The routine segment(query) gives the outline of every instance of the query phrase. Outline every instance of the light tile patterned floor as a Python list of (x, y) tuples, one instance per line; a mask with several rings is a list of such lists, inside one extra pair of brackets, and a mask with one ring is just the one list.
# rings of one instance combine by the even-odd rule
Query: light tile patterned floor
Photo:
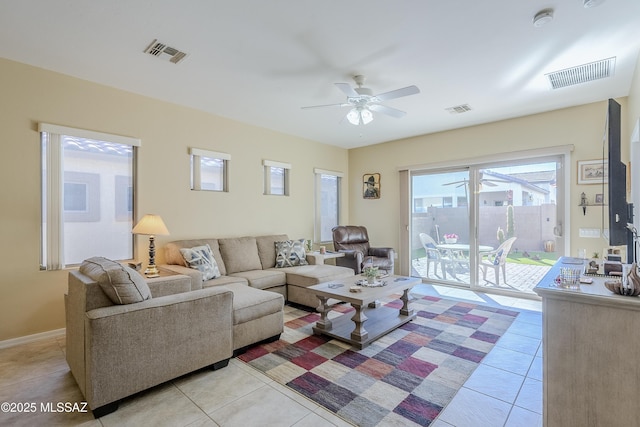
[[(0, 349), (0, 402), (35, 403), (38, 410), (32, 414), (0, 412), (0, 425), (25, 426), (41, 425), (124, 426), (152, 425), (157, 426), (281, 426), (312, 427), (349, 425), (330, 412), (273, 381), (240, 361), (233, 359), (227, 368), (216, 371), (200, 371), (138, 394), (122, 402), (118, 411), (96, 420), (88, 413), (47, 413), (40, 410), (40, 402), (81, 402), (83, 398), (66, 364), (64, 357), (64, 336)], [(541, 426), (542, 400), (541, 307), (538, 301), (479, 293), (443, 286), (420, 285), (415, 288), (418, 293), (493, 305), (500, 305), (521, 310), (521, 314), (432, 425), (436, 427), (458, 427)]]

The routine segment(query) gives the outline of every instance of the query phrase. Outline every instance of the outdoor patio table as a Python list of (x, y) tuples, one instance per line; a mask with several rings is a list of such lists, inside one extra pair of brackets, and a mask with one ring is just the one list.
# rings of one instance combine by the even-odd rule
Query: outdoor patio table
[[(470, 252), (470, 244), (456, 243), (454, 244), (441, 244), (437, 245), (437, 248), (443, 250), (457, 251)], [(488, 252), (493, 250), (494, 248), (490, 246), (482, 245), (478, 245), (478, 252)]]
[[(436, 246), (439, 250), (446, 251), (448, 255), (442, 262), (443, 262), (442, 268), (444, 277), (446, 280), (447, 264), (451, 266), (449, 272), (453, 277), (457, 279), (457, 270), (469, 271), (469, 261), (468, 254), (470, 250), (470, 245), (463, 243), (446, 243), (444, 244), (440, 244)], [(479, 253), (493, 251), (493, 247), (484, 245), (479, 245), (478, 248)]]

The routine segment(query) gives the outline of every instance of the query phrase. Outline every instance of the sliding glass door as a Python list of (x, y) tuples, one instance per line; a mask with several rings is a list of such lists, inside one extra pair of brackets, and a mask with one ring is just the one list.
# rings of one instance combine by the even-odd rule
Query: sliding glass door
[(565, 181), (562, 173), (563, 157), (559, 155), (479, 164), (462, 168), (412, 170), (409, 175), (409, 197), (411, 208), (408, 231), (408, 238), (411, 251), (411, 275), (423, 278), (427, 282), (450, 284), (481, 290), (489, 288), (509, 291), (531, 293), (534, 286), (560, 255), (564, 254), (564, 238), (562, 234), (564, 212), (563, 199)]
[(411, 263), (413, 275), (439, 282), (448, 282), (466, 286), (471, 285), (471, 257), (474, 251), (471, 242), (470, 222), (471, 214), (471, 190), (470, 174), (468, 169), (437, 172), (419, 171), (411, 174), (412, 208), (411, 218), (412, 242)]
[(479, 254), (479, 274), (478, 287), (483, 288), (494, 288), (529, 293), (559, 256), (564, 253), (563, 239), (557, 238), (560, 233), (558, 208), (559, 196), (558, 185), (561, 162), (561, 158), (542, 158), (538, 159), (484, 165), (479, 169), (478, 214), (477, 228), (478, 244), (492, 248)]

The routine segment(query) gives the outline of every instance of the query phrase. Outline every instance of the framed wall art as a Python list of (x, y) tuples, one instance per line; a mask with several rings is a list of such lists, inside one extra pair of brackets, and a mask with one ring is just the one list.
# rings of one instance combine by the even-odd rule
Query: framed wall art
[(363, 174), (363, 199), (380, 199), (380, 173), (373, 173), (371, 174)]
[(577, 169), (578, 174), (577, 181), (578, 184), (600, 184), (608, 182), (608, 159), (599, 159), (597, 160), (592, 160), (578, 161), (578, 165)]

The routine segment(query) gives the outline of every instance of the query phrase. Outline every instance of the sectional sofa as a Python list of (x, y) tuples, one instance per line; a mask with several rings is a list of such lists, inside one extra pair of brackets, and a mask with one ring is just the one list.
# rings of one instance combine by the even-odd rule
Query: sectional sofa
[(208, 366), (215, 369), (227, 366), (230, 357), (237, 355), (256, 343), (278, 339), (284, 328), (284, 300), (314, 308), (318, 298), (306, 288), (314, 284), (355, 275), (353, 269), (316, 263), (313, 256), (307, 257), (299, 242), (289, 240), (285, 234), (255, 237), (182, 240), (166, 244), (166, 263), (161, 266), (163, 273), (159, 278), (146, 279), (129, 267), (102, 257), (85, 260), (78, 270), (69, 272), (69, 287), (65, 299), (66, 316), (67, 360), (73, 375), (96, 418), (116, 410), (120, 400), (135, 393), (185, 374)]
[[(290, 253), (286, 254), (278, 253), (277, 244), (283, 242), (292, 242), (286, 234), (250, 236), (231, 238), (214, 238), (183, 240), (168, 243), (165, 247), (165, 263), (160, 267), (192, 277), (192, 289), (206, 288), (211, 286), (247, 285), (251, 288), (276, 292), (282, 295), (288, 302), (314, 308), (318, 305), (318, 297), (307, 287), (324, 282), (354, 276), (354, 269), (318, 263), (313, 255), (307, 255)], [(195, 247), (209, 245), (219, 271), (219, 276), (205, 281), (201, 272), (188, 266), (180, 249)], [(302, 261), (302, 263), (291, 262), (292, 259)], [(232, 286), (233, 290), (238, 286)]]

